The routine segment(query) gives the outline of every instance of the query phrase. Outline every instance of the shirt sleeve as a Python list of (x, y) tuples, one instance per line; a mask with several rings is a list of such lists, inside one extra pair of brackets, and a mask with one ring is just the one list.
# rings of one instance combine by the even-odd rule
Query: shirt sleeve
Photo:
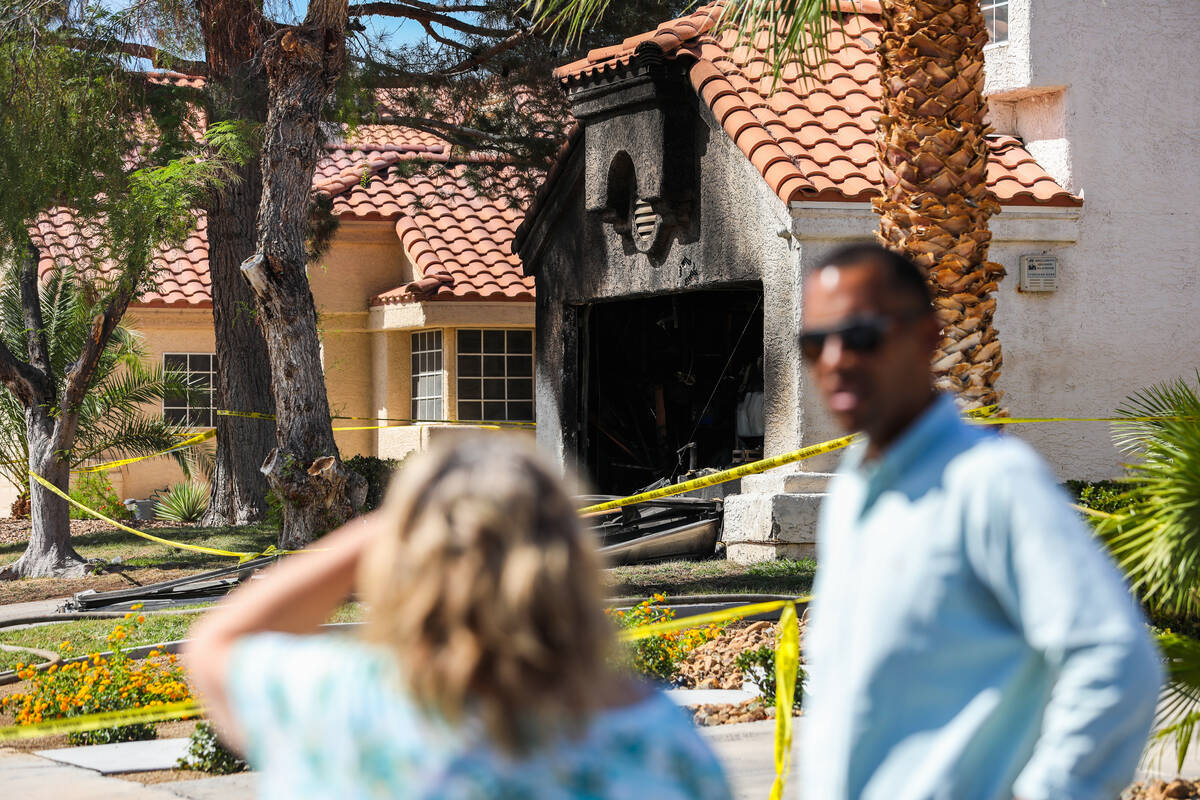
[(1145, 620), (1115, 566), (1069, 504), (1065, 494), (1039, 458), (1018, 442), (1007, 442), (993, 455), (992, 467), (974, 473), (988, 482), (973, 495), (982, 500), (967, 513), (978, 516), (968, 528), (979, 535), (968, 538), (968, 554), (976, 571), (1032, 648), (1042, 655), (1055, 677), (1034, 752), (1014, 785), (1014, 796), (1023, 800), (1092, 800), (1119, 796), (1128, 783), (1145, 746), (1154, 715), (1162, 674), (1158, 653), (1146, 629)]

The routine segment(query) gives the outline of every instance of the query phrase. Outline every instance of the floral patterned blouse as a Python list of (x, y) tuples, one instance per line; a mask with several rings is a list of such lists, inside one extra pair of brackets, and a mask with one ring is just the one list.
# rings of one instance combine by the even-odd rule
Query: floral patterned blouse
[(304, 798), (411, 798), (415, 800), (564, 800), (571, 798), (618, 800), (731, 800), (730, 790), (718, 762), (683, 712), (659, 691), (636, 704), (595, 714), (579, 737), (565, 737), (521, 759), (512, 759), (491, 745), (479, 722), (453, 726), (418, 709), (397, 684), (395, 660), (386, 652), (344, 635), (296, 636), (272, 633), (244, 637), (235, 646), (230, 667), (230, 690), (234, 711), (249, 743), (248, 761), (260, 772), (259, 797), (292, 800)]

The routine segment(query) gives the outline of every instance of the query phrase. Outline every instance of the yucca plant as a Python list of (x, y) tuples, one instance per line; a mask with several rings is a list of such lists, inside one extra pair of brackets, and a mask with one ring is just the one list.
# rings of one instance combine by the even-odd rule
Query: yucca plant
[[(1098, 519), (1097, 529), (1150, 614), (1162, 619), (1192, 622), (1200, 619), (1200, 398), (1197, 388), (1180, 379), (1152, 386), (1130, 397), (1117, 412), (1130, 420), (1114, 424), (1114, 444), (1133, 461), (1128, 467), (1130, 489), (1123, 495), (1129, 504), (1118, 512)], [(1168, 685), (1156, 725), (1156, 738), (1174, 746), (1179, 766), (1192, 743), (1200, 716), (1200, 641), (1165, 630), (1157, 638), (1167, 661)], [(1195, 376), (1200, 387), (1200, 371)]]
[(210, 486), (196, 482), (185, 481), (173, 485), (165, 496), (156, 503), (155, 512), (159, 519), (176, 522), (196, 522), (201, 519), (208, 507), (210, 499)]
[[(118, 325), (98, 361), (91, 385), (80, 407), (77, 430), (69, 458), (72, 469), (93, 461), (149, 455), (172, 447), (188, 434), (188, 429), (165, 421), (161, 414), (147, 413), (146, 406), (160, 403), (166, 393), (188, 394), (189, 387), (184, 376), (147, 365), (140, 334), (126, 323)], [(87, 284), (69, 264), (46, 275), (40, 297), (52, 372), (63, 381), (70, 365), (77, 359), (91, 327)], [(29, 483), (25, 409), (11, 392), (0, 392), (0, 474), (28, 495)], [(25, 329), (18, 282), (11, 273), (0, 279), (0, 341), (11, 347), (18, 346)], [(183, 450), (169, 455), (191, 476), (195, 461)]]

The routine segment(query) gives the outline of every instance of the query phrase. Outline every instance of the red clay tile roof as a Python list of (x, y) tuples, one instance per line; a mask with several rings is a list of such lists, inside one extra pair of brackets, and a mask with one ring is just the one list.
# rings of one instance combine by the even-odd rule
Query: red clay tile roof
[[(396, 231), (421, 278), (371, 300), (372, 304), (434, 299), (533, 300), (533, 279), (523, 276), (518, 259), (508, 251), (523, 209), (512, 208), (509, 200), (481, 198), (463, 177), (464, 168), (453, 166), (451, 176), (432, 178), (421, 175), (402, 177), (387, 169), (400, 161), (448, 162), (450, 145), (432, 134), (392, 125), (365, 125), (327, 146), (327, 156), (317, 165), (312, 188), (333, 198), (333, 213), (341, 218), (397, 220)], [(196, 227), (179, 247), (164, 251), (157, 261), (159, 287), (139, 300), (140, 306), (211, 307), (206, 217), (199, 212)], [(58, 258), (82, 259), (90, 248), (73, 213), (57, 208), (39, 218), (33, 230), (34, 243), (43, 254), (38, 266), (44, 274)]]
[[(776, 86), (759, 37), (753, 45), (737, 44), (733, 31), (711, 35), (722, 6), (717, 2), (615, 46), (592, 50), (585, 58), (559, 68), (555, 73), (568, 87), (628, 64), (638, 44), (654, 40), (669, 57), (685, 56), (693, 61), (689, 69), (691, 84), (732, 139), (757, 168), (772, 190), (785, 202), (800, 200), (866, 201), (875, 194), (881, 179), (875, 156), (875, 118), (880, 112), (881, 88), (878, 77), (878, 58), (874, 50), (880, 36), (879, 4), (874, 0), (857, 0), (857, 11), (847, 2), (840, 2), (845, 27), (832, 32), (828, 41), (829, 56), (809, 82), (802, 79), (796, 66), (785, 67), (780, 84)], [(1075, 206), (1082, 203), (1055, 182), (1014, 137), (994, 137), (988, 173), (989, 184), (1002, 204)]]
[[(195, 228), (177, 248), (163, 248), (153, 263), (157, 288), (140, 298), (139, 305), (206, 308), (211, 307), (210, 275), (209, 271), (206, 214), (198, 212)], [(31, 231), (31, 239), (40, 252), (39, 273), (44, 275), (60, 259), (69, 259), (77, 264), (88, 264), (90, 254), (97, 245), (97, 239), (81, 228), (74, 214), (66, 209), (54, 209), (38, 217)], [(109, 273), (112, 265), (103, 262), (98, 269), (102, 275)]]
[(511, 251), (511, 243), (524, 212), (524, 202), (517, 207), (507, 198), (495, 199), (481, 195), (466, 178), (466, 167), (459, 165), (438, 176), (415, 175), (405, 179), (388, 181), (388, 190), (407, 208), (396, 223), (397, 233), (421, 278), (372, 298), (372, 305), (421, 300), (498, 300), (533, 301), (535, 279), (522, 273), (520, 261)]

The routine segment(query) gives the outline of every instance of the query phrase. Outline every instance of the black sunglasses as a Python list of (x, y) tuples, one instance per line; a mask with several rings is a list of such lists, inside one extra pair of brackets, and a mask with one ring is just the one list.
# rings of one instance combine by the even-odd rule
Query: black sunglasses
[(802, 355), (806, 360), (815, 361), (820, 360), (827, 338), (837, 337), (843, 348), (856, 353), (871, 353), (877, 350), (883, 343), (887, 334), (896, 322), (911, 317), (911, 315), (893, 316), (883, 316), (866, 315), (853, 317), (836, 327), (804, 331), (799, 336), (799, 343)]

